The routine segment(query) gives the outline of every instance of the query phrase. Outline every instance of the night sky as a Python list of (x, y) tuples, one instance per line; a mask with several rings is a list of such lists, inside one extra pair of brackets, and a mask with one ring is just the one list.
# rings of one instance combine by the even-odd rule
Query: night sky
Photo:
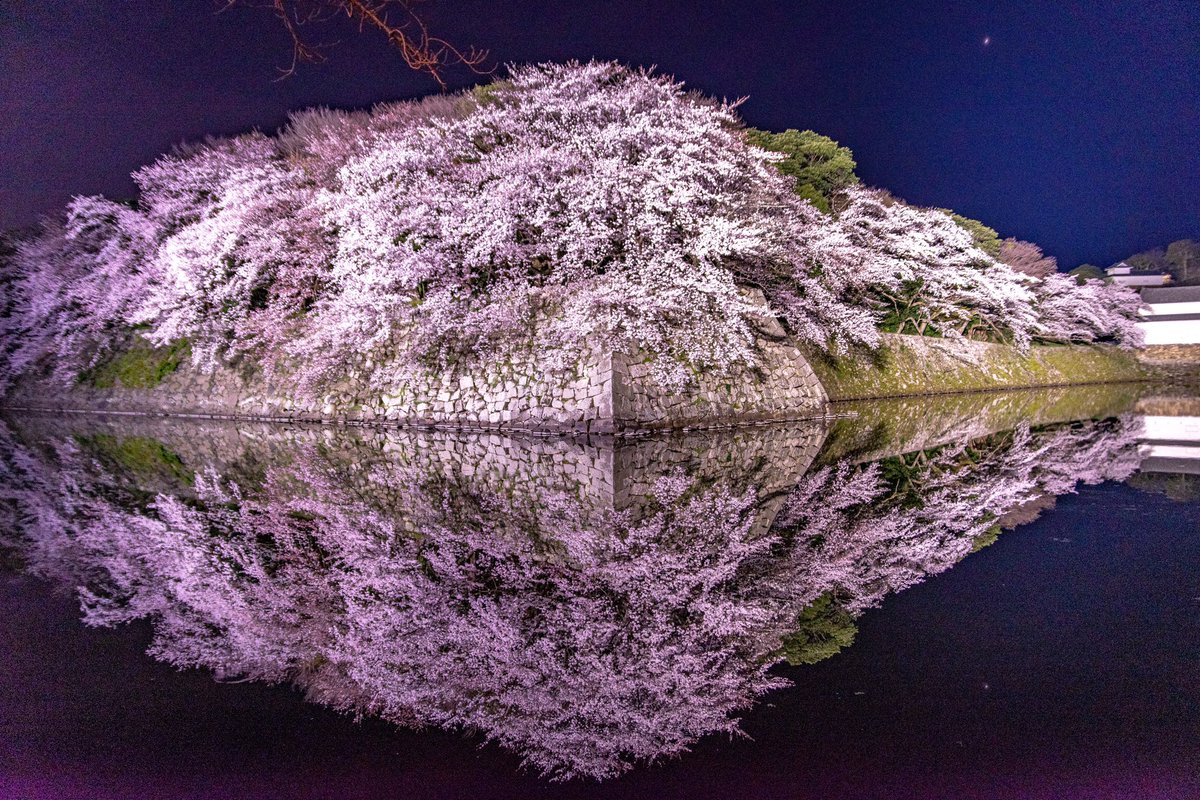
[[(948, 207), (985, 221), (1003, 234), (1037, 241), (1066, 268), (1084, 261), (1105, 265), (1136, 251), (1200, 233), (1200, 1), (1172, 2), (725, 2), (432, 0), (423, 12), (432, 29), (457, 44), (488, 48), (494, 63), (600, 58), (656, 67), (707, 93), (727, 98), (749, 97), (741, 111), (749, 124), (770, 129), (809, 128), (831, 136), (855, 151), (861, 177), (914, 203)], [(354, 108), (437, 91), (431, 78), (411, 72), (379, 37), (344, 25), (310, 31), (316, 41), (342, 40), (324, 64), (302, 65), (292, 78), (276, 81), (277, 69), (290, 61), (290, 43), (280, 24), (266, 11), (238, 9), (215, 15), (216, 0), (81, 0), (54, 4), (33, 0), (0, 0), (0, 228), (25, 226), (77, 194), (133, 195), (130, 172), (180, 141), (280, 126), (288, 111), (315, 105)], [(485, 80), (459, 68), (447, 74), (454, 87)]]

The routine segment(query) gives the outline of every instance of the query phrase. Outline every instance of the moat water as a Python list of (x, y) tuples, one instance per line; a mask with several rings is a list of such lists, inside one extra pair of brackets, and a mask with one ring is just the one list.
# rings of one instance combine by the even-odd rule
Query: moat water
[(1178, 388), (1126, 385), (845, 404), (827, 421), (622, 440), (483, 436), (450, 432), (195, 422), (139, 417), (9, 415), (0, 422), (0, 797), (25, 798), (1169, 798), (1200, 797), (1200, 396)]

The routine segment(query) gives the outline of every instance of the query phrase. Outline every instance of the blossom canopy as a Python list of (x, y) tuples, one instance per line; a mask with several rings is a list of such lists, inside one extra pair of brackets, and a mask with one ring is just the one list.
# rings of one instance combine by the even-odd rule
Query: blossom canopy
[(762, 319), (775, 317), (793, 338), (818, 349), (877, 345), (879, 330), (988, 338), (1024, 346), (1034, 340), (1136, 342), (1136, 298), (1116, 289), (1020, 274), (988, 251), (949, 213), (907, 205), (885, 193), (842, 180), (826, 215), (779, 165), (784, 156), (757, 147), (731, 105), (699, 96), (671, 78), (606, 62), (516, 66), (508, 79), (458, 94), (377, 107), (369, 112), (304, 111), (275, 137), (255, 133), (179, 149), (134, 174), (141, 191), (133, 206), (95, 197), (76, 198), (65, 217), (18, 243), (4, 270), (11, 297), (0, 323), (0, 387), (37, 368), (69, 383), (137, 334), (158, 345), (187, 341), (195, 364), (208, 369), (249, 358), (315, 389), (355, 370), (444, 369), (536, 347), (551, 363), (570, 364), (585, 346), (644, 352), (662, 381), (683, 386), (694, 373), (755, 364)]

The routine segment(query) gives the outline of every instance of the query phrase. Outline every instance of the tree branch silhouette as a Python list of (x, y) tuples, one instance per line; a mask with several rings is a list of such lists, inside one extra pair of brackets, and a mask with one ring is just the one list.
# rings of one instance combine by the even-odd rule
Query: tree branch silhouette
[(451, 65), (464, 65), (479, 75), (488, 72), (482, 67), (488, 52), (471, 47), (462, 49), (442, 38), (431, 34), (425, 22), (412, 6), (421, 0), (221, 0), (224, 9), (236, 6), (257, 7), (271, 10), (284, 26), (292, 41), (293, 50), (291, 65), (281, 71), (284, 77), (292, 75), (300, 62), (324, 62), (326, 50), (332, 45), (315, 43), (305, 35), (304, 27), (327, 21), (342, 14), (358, 23), (360, 30), (373, 29), (383, 34), (400, 53), (406, 64), (414, 70), (427, 73), (444, 89), (446, 85), (442, 70)]

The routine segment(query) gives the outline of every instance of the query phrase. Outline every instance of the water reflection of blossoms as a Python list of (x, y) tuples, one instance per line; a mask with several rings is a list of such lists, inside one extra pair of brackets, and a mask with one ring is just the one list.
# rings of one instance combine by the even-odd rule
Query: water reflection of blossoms
[(785, 682), (769, 670), (780, 659), (803, 664), (831, 655), (854, 638), (853, 617), (888, 595), (947, 568), (996, 536), (1004, 516), (1085, 483), (1127, 478), (1137, 467), (1136, 426), (1122, 419), (1005, 433), (861, 465), (844, 461), (812, 470), (784, 493), (744, 487), (736, 475), (698, 476), (676, 469), (649, 481), (650, 494), (621, 510), (560, 487), (513, 493), (473, 477), (470, 469), (433, 472), (410, 458), (363, 459), (360, 452), (314, 443), (193, 471), (153, 439), (50, 438), (28, 447), (10, 433), (3, 444), (3, 509), (22, 532), (13, 543), (32, 571), (78, 589), (87, 623), (106, 626), (148, 617), (156, 626), (151, 655), (179, 666), (211, 668), (219, 678), (295, 683), (321, 704), (406, 725), (433, 725), (474, 731), (519, 753), (537, 770), (555, 777), (613, 777), (635, 763), (679, 753), (702, 735), (737, 731), (736, 712)]

